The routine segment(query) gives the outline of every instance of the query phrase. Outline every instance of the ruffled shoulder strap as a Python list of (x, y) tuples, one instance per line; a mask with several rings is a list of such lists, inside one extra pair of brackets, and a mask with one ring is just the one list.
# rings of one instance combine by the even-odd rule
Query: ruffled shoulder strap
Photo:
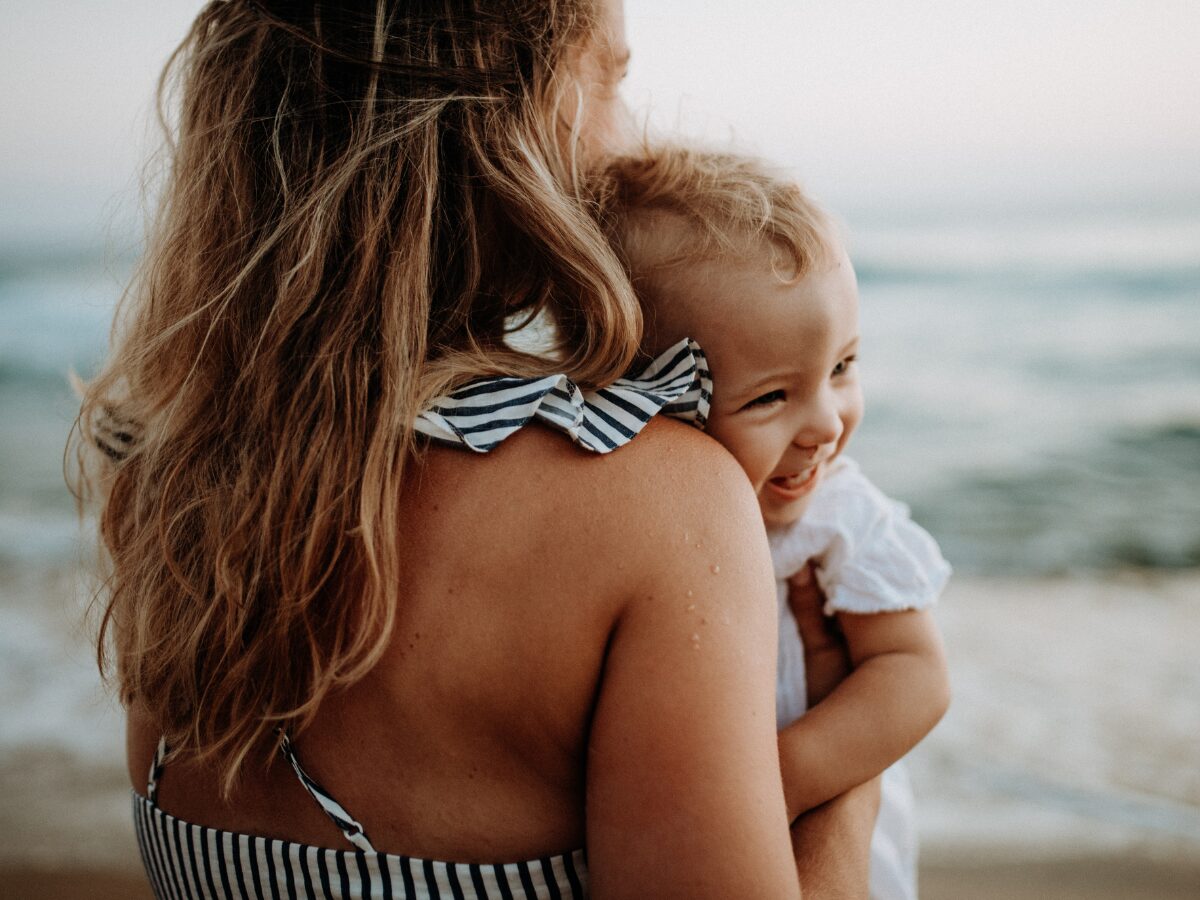
[(436, 400), (416, 418), (415, 431), (439, 441), (460, 445), (483, 454), (535, 419), (566, 433), (577, 445), (596, 453), (607, 453), (629, 442), (654, 416), (661, 413), (704, 428), (711, 402), (712, 380), (706, 359), (698, 343), (686, 338), (664, 352), (637, 374), (627, 375), (601, 390), (583, 392), (569, 377), (559, 374), (536, 379), (512, 377), (492, 377), (475, 380)]

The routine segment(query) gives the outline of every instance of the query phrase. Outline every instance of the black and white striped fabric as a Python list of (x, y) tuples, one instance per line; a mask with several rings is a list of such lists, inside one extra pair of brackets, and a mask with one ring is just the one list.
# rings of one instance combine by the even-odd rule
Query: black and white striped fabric
[(584, 850), (507, 864), (468, 864), (438, 861), (376, 852), (359, 824), (302, 769), (290, 743), (284, 737), (279, 747), (308, 791), (357, 849), (352, 851), (331, 849), (199, 826), (167, 814), (156, 805), (157, 784), (167, 747), (160, 740), (144, 796), (133, 793), (134, 827), (145, 868), (157, 900), (214, 900), (218, 898), (251, 898), (261, 900), (367, 900), (581, 900), (586, 897), (587, 871)]
[(584, 392), (566, 375), (552, 375), (541, 378), (493, 377), (476, 380), (438, 399), (415, 420), (416, 431), (442, 442), (461, 445), (480, 453), (489, 451), (534, 419), (564, 432), (582, 448), (605, 454), (627, 443), (658, 413), (687, 421), (702, 429), (707, 421), (713, 384), (704, 353), (696, 342), (685, 338), (656, 358), (638, 374), (623, 377), (604, 389)]

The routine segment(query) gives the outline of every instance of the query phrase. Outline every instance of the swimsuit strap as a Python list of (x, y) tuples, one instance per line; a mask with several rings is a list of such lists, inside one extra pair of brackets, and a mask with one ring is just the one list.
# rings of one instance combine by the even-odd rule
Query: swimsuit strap
[[(376, 852), (367, 837), (362, 826), (318, 783), (303, 770), (287, 735), (281, 731), (278, 749), (288, 762), (303, 786), (351, 844), (359, 850), (371, 853)], [(160, 738), (150, 768), (146, 790), (146, 799), (152, 804), (156, 804), (158, 782), (161, 777), (169, 749), (164, 736)]]
[(625, 376), (603, 388), (584, 391), (563, 373), (536, 378), (496, 376), (473, 380), (438, 398), (414, 420), (414, 431), (444, 443), (460, 445), (481, 454), (489, 451), (534, 420), (566, 433), (579, 447), (603, 455), (627, 443), (654, 417), (660, 414), (683, 420), (703, 430), (709, 413), (713, 382), (702, 348), (687, 337), (662, 353), (639, 371)]
[(279, 751), (288, 762), (303, 786), (350, 843), (360, 850), (369, 853), (376, 852), (366, 835), (362, 825), (356, 820), (317, 782), (304, 771), (286, 733), (280, 731)]
[(160, 737), (149, 771), (146, 792), (146, 797), (149, 802), (156, 803), (157, 788), (164, 766), (165, 758), (168, 752), (168, 748), (165, 737)]

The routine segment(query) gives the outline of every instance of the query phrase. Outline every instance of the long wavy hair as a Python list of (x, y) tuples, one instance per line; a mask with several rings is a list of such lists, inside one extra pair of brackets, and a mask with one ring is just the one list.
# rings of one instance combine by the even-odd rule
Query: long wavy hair
[[(335, 3), (214, 0), (201, 11), (159, 82), (169, 164), (143, 262), (120, 307), (107, 366), (86, 388), (73, 442), (72, 480), (83, 505), (98, 505), (104, 585), (100, 592), (99, 663), (105, 674), (115, 669), (122, 700), (148, 709), (171, 745), (219, 765), (225, 792), (276, 727), (302, 731), (330, 690), (359, 680), (381, 658), (402, 598), (397, 501), (406, 469), (420, 449), (410, 424), (428, 401), (474, 375), (566, 373), (583, 385), (604, 385), (624, 373), (636, 351), (642, 320), (626, 276), (582, 198), (576, 151), (584, 99), (570, 62), (599, 28), (593, 0), (365, 0)], [(553, 347), (536, 357), (505, 344), (506, 330), (541, 313), (555, 326)]]

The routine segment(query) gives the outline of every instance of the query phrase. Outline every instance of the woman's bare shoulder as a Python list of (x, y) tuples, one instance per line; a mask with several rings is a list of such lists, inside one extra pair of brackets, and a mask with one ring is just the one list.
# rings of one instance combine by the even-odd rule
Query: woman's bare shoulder
[[(605, 513), (619, 524), (620, 537), (634, 546), (630, 549), (685, 545), (692, 550), (698, 543), (735, 549), (740, 553), (754, 553), (754, 547), (766, 548), (765, 534), (757, 501), (745, 473), (729, 452), (716, 441), (693, 428), (672, 420), (655, 421), (625, 449), (630, 451), (624, 459), (613, 459), (612, 484), (605, 485), (605, 490), (623, 501)], [(667, 577), (672, 577), (680, 560), (664, 559), (661, 554), (649, 554), (660, 561), (656, 568)]]
[(458, 469), (474, 468), (473, 476), (487, 485), (487, 492), (510, 506), (515, 503), (530, 511), (546, 504), (561, 527), (573, 518), (585, 519), (595, 528), (609, 527), (615, 539), (683, 518), (727, 520), (729, 514), (756, 520), (759, 516), (752, 490), (742, 470), (725, 448), (693, 427), (665, 417), (655, 417), (627, 444), (605, 455), (583, 450), (549, 428), (525, 428), (491, 453), (487, 465), (471, 465), (477, 460), (458, 460)]
[(766, 553), (765, 535), (753, 490), (734, 458), (716, 441), (682, 422), (656, 417), (628, 444), (604, 456), (580, 449), (559, 433), (542, 427), (525, 428), (484, 457), (449, 448), (435, 450), (426, 460), (422, 497), (440, 507), (437, 520), (449, 514), (457, 533), (485, 544), (502, 545), (511, 557), (527, 551), (544, 555), (544, 547), (553, 546), (555, 556), (582, 572), (596, 573), (619, 564), (627, 577), (674, 577), (682, 557), (672, 556), (671, 549), (702, 543), (753, 555)]

